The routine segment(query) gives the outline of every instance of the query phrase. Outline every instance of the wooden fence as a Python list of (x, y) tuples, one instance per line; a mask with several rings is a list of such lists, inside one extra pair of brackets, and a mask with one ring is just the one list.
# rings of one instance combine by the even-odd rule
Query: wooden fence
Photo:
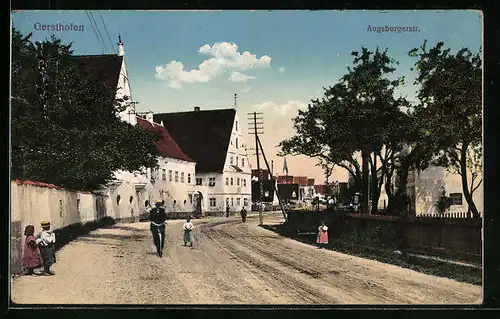
[[(445, 213), (438, 214), (440, 213), (424, 214), (420, 214), (415, 217), (430, 218), (472, 218), (472, 213), (468, 212), (445, 212)], [(479, 212), (479, 216), (483, 217), (483, 213)]]
[(322, 220), (329, 226), (329, 235), (331, 239), (338, 238), (346, 233), (355, 231), (359, 233), (371, 231), (378, 227), (381, 242), (397, 242), (399, 249), (411, 252), (448, 257), (452, 257), (475, 262), (482, 262), (482, 218), (439, 218), (421, 217), (405, 218), (394, 216), (350, 214), (327, 212), (289, 211), (287, 227), (292, 233), (306, 233), (315, 232)]

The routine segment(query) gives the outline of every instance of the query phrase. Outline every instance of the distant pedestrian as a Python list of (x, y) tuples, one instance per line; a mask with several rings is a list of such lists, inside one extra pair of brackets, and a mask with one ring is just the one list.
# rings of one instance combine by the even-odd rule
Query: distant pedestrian
[(326, 226), (324, 221), (323, 220), (321, 224), (318, 228), (317, 243), (320, 246), (317, 248), (326, 248), (326, 246), (328, 243), (328, 227)]
[(226, 206), (226, 217), (229, 217), (230, 208), (228, 204)]
[(36, 239), (34, 236), (34, 225), (27, 225), (25, 229), (24, 234), (26, 236), (24, 245), (23, 260), (23, 267), (25, 270), (27, 275), (34, 275), (34, 269), (41, 267), (43, 262), (42, 259), (39, 247), (36, 243)]
[(36, 242), (39, 247), (43, 263), (44, 269), (43, 275), (52, 275), (56, 274), (49, 268), (56, 262), (55, 250), (55, 246), (56, 238), (54, 233), (50, 229), (51, 225), (49, 221), (45, 221), (41, 223), (42, 231), (37, 237)]
[(241, 217), (242, 219), (242, 223), (245, 223), (246, 222), (247, 212), (245, 208), (246, 207), (243, 207), (240, 212)]
[(149, 218), (150, 222), (150, 229), (152, 233), (154, 244), (156, 248), (158, 256), (161, 258), (163, 253), (165, 234), (165, 228), (166, 214), (165, 210), (162, 206), (162, 201), (158, 199), (155, 203), (155, 207), (151, 209)]
[(187, 246), (188, 242), (192, 248), (193, 246), (193, 234), (194, 226), (192, 222), (191, 221), (191, 217), (188, 216), (185, 223), (184, 222), (183, 229), (184, 234), (183, 236), (184, 246)]

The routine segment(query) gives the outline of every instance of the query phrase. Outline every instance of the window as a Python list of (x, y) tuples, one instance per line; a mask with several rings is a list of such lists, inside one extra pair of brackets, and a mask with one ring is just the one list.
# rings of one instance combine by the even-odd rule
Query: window
[(131, 204), (133, 201), (133, 196), (130, 196), (129, 201)]
[(233, 186), (233, 179), (231, 176), (230, 181), (230, 185)]
[(237, 198), (236, 201), (236, 205), (239, 206), (240, 206), (240, 202), (241, 204), (240, 199), (241, 198)]
[(209, 198), (209, 201), (210, 207), (215, 207), (216, 205), (216, 198)]
[(231, 207), (234, 206), (234, 202), (232, 197), (231, 200)]
[(235, 165), (238, 166), (239, 165), (239, 161), (238, 157), (236, 157), (236, 161)]
[(451, 205), (461, 205), (463, 204), (462, 197), (462, 193), (450, 193), (449, 197), (450, 199)]
[(210, 177), (209, 180), (209, 186), (211, 187), (215, 186), (215, 177)]
[(184, 172), (181, 172), (181, 181), (180, 179), (181, 183), (184, 183), (184, 176), (185, 176)]
[(188, 174), (187, 181), (188, 184), (192, 183), (191, 182), (191, 174)]
[(188, 197), (190, 203), (192, 203), (193, 199), (193, 198), (192, 194), (189, 194)]
[(236, 131), (238, 131), (238, 121), (236, 121)]
[(202, 185), (202, 178), (196, 178), (196, 185)]
[(244, 198), (244, 206), (248, 206), (248, 199), (246, 198)]
[(236, 148), (238, 148), (238, 138), (236, 138)]
[(230, 157), (230, 163), (232, 166), (233, 162), (233, 157)]
[(179, 180), (179, 172), (177, 171), (175, 171), (175, 182), (178, 182)]
[(246, 186), (246, 179), (242, 179), (243, 185), (245, 188)]
[(80, 213), (80, 199), (77, 199), (77, 212)]
[(243, 157), (241, 161), (241, 166), (244, 167), (245, 165), (245, 161)]
[(169, 170), (168, 175), (169, 173), (169, 181), (172, 182), (172, 170)]
[(229, 198), (226, 198), (226, 206), (229, 206)]
[(166, 181), (166, 169), (162, 169), (162, 180), (165, 181)]
[(151, 204), (150, 203), (149, 200), (146, 200), (144, 204), (146, 208), (147, 207)]
[(240, 184), (240, 179), (238, 176), (237, 181), (237, 186), (241, 185)]
[[(117, 195), (116, 199), (117, 205), (120, 205), (121, 200), (121, 196), (119, 195)], [(62, 204), (62, 201), (61, 202)]]
[(225, 185), (229, 185), (229, 179), (227, 176), (226, 179)]
[(63, 214), (63, 201), (62, 198), (59, 202), (60, 206), (60, 215), (62, 218)]

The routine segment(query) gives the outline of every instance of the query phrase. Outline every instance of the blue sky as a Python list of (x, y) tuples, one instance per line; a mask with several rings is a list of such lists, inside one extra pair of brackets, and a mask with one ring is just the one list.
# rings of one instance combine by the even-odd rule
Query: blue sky
[[(33, 31), (33, 40), (42, 40), (54, 34), (65, 42), (72, 42), (75, 54), (117, 53), (116, 41), (120, 33), (124, 44), (127, 66), (132, 86), (133, 99), (139, 102), (138, 111), (151, 110), (157, 112), (190, 110), (197, 104), (203, 109), (226, 108), (233, 105), (234, 93), (238, 93), (238, 110), (243, 123), (247, 112), (257, 110), (264, 111), (266, 134), (262, 137), (268, 158), (275, 159), (275, 165), (281, 173), (282, 159), (275, 156), (277, 149), (273, 146), (293, 133), (291, 118), (312, 99), (322, 97), (323, 87), (335, 84), (352, 62), (351, 52), (365, 46), (371, 49), (388, 49), (389, 54), (400, 62), (396, 75), (406, 75), (407, 83), (399, 93), (412, 98), (416, 89), (413, 84), (413, 73), (409, 70), (415, 61), (406, 54), (412, 48), (420, 46), (425, 38), (431, 46), (441, 40), (454, 52), (464, 46), (477, 53), (482, 43), (482, 17), (479, 11), (441, 11), (433, 10), (411, 11), (289, 11), (91, 11), (108, 49), (100, 43), (85, 11), (19, 11), (12, 15), (13, 26), (25, 34)], [(314, 161), (301, 157), (287, 159), (291, 175), (308, 175), (324, 181), (322, 170), (314, 166)], [(84, 26), (84, 32), (59, 32), (35, 30), (36, 22), (43, 24), (80, 24)], [(418, 32), (369, 32), (368, 26), (418, 26)], [(348, 177), (340, 168), (332, 179), (344, 180)], [(107, 29), (106, 33), (101, 16)]]

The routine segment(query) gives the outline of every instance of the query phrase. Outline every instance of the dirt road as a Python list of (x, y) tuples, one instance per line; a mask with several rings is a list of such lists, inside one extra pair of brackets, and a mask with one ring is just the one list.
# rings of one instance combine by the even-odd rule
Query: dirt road
[[(54, 266), (55, 276), (28, 276), (15, 278), (12, 283), (12, 299), (14, 303), (59, 304), (289, 304), (472, 304), (481, 302), (483, 288), (449, 279), (427, 275), (406, 269), (331, 251), (323, 250), (283, 237), (257, 226), (257, 218), (251, 217), (245, 225), (233, 217), (196, 220), (195, 247), (191, 248), (182, 246), (181, 226), (183, 221), (170, 221), (167, 226), (165, 257), (160, 258), (155, 255), (148, 223), (118, 224), (110, 228), (97, 230), (70, 243), (57, 253), (57, 262)], [(281, 218), (277, 214), (274, 218), (266, 217), (266, 222)]]

